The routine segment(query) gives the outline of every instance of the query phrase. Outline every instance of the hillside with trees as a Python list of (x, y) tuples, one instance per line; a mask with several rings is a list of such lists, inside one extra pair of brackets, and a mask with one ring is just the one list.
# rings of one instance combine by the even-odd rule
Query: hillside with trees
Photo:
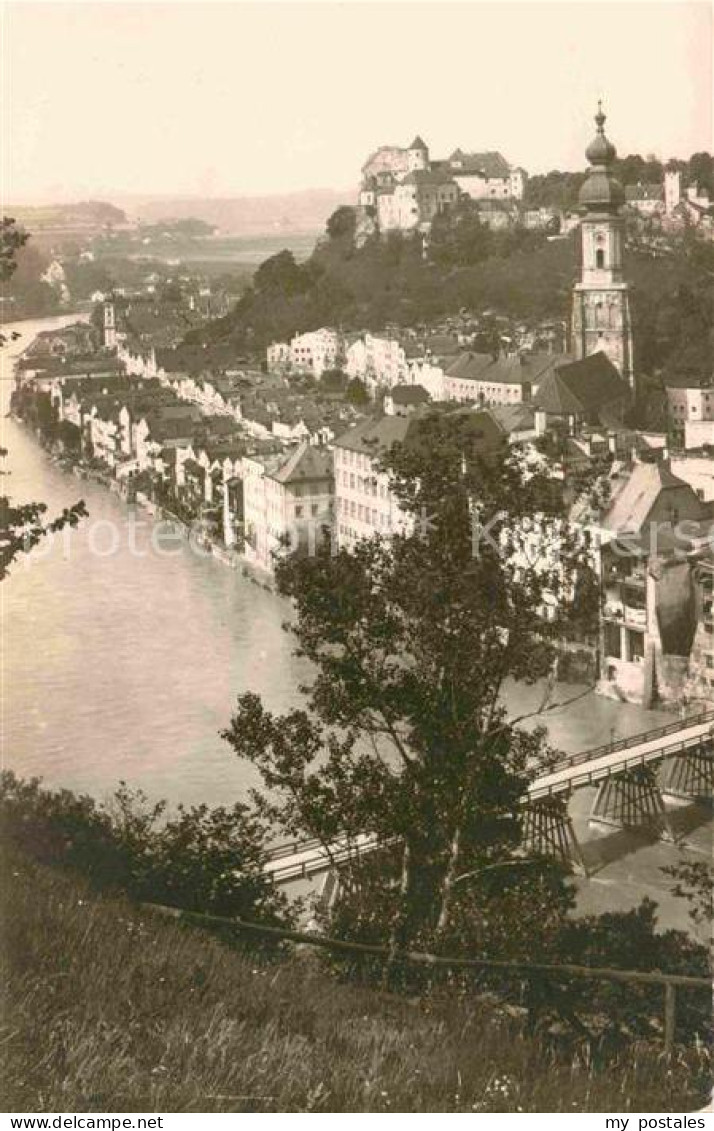
[[(714, 198), (714, 157), (706, 151), (692, 154), (689, 160), (672, 159), (664, 163), (652, 155), (645, 157), (637, 154), (615, 159), (612, 166), (613, 173), (623, 186), (638, 184), (649, 185), (662, 185), (665, 169), (676, 169), (681, 172), (683, 184), (696, 183), (703, 190), (708, 191), (710, 198)], [(529, 207), (554, 207), (569, 210), (577, 207), (578, 192), (586, 176), (585, 172), (572, 172), (552, 170), (545, 174), (536, 174), (527, 179), (524, 203)]]
[[(478, 314), (488, 309), (521, 321), (569, 317), (572, 286), (578, 274), (579, 233), (556, 239), (518, 227), (495, 232), (480, 223), (476, 210), (468, 205), (435, 220), (429, 239), (398, 233), (371, 237), (359, 247), (355, 239), (355, 209), (342, 207), (329, 218), (325, 235), (307, 261), (299, 264), (287, 249), (263, 262), (231, 314), (189, 337), (193, 340), (232, 342), (240, 351), (262, 352), (270, 342), (325, 325), (340, 326), (345, 330), (380, 329), (388, 325), (416, 327), (465, 310)], [(635, 237), (628, 239), (625, 270), (632, 287), (632, 303), (638, 372), (656, 379), (685, 371), (703, 375), (711, 371), (713, 318), (714, 248), (688, 232), (670, 239), (667, 252), (656, 255)]]
[(358, 246), (355, 240), (355, 209), (340, 208), (329, 220), (326, 233), (309, 259), (300, 265), (287, 249), (265, 261), (254, 274), (253, 283), (230, 316), (210, 328), (210, 337), (232, 340), (243, 348), (263, 349), (270, 341), (325, 324), (354, 328), (380, 329), (387, 323), (410, 327), (458, 312), (463, 306), (476, 310), (489, 305), (520, 316), (546, 317), (561, 310), (575, 270), (575, 250), (572, 240), (549, 243), (544, 235), (519, 229), (493, 232), (479, 223), (476, 213), (467, 207), (435, 223), (429, 240), (395, 231), (382, 238), (374, 235)]

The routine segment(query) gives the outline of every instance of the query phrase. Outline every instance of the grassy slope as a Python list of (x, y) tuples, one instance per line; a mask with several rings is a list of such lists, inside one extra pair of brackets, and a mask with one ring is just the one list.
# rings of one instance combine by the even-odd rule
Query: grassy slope
[(632, 1051), (621, 1063), (598, 1073), (582, 1063), (557, 1064), (535, 1042), (519, 1037), (515, 1020), (486, 1003), (427, 1005), (340, 983), (301, 955), (273, 966), (228, 948), (212, 937), (116, 901), (92, 897), (72, 880), (13, 856), (4, 869), (3, 983), (8, 984), (0, 1032), (4, 1111), (539, 1111), (691, 1111), (702, 1105), (691, 1067), (678, 1063), (667, 1073), (655, 1054)]

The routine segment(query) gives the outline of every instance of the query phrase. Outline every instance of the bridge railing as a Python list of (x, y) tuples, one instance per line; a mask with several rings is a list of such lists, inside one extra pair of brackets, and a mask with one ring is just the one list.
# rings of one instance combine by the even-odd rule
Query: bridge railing
[[(345, 839), (344, 847), (338, 840), (330, 845), (329, 853), (319, 838), (282, 842), (267, 851), (264, 860), (265, 864), (301, 854), (316, 853), (314, 858), (270, 870), (272, 878), (277, 882), (293, 879), (307, 878), (317, 870), (321, 870), (333, 855), (336, 862), (344, 862), (352, 856), (360, 856), (360, 846), (363, 852), (373, 851), (375, 845), (371, 842), (367, 845)], [(557, 761), (539, 776), (546, 779), (568, 769), (586, 764), (613, 753), (626, 752), (646, 743), (671, 736), (708, 723), (714, 724), (714, 708), (638, 734), (569, 755)], [(539, 786), (537, 778), (531, 785), (524, 801), (538, 799), (563, 790), (567, 787), (562, 783)], [(676, 742), (663, 747), (662, 754), (673, 753), (686, 745)], [(618, 765), (609, 767), (609, 772), (617, 772)]]
[[(635, 985), (657, 985), (663, 989), (663, 1032), (665, 1052), (669, 1054), (673, 1051), (676, 1025), (676, 990), (697, 989), (711, 992), (711, 980), (707, 978), (661, 972), (580, 966), (572, 964), (551, 964), (471, 958), (453, 958), (423, 952), (403, 951), (398, 954), (399, 962), (437, 969), (464, 970), (493, 970), (518, 976), (548, 976), (562, 980), (570, 978), (620, 982)], [(154, 904), (142, 904), (146, 908), (180, 920), (231, 927), (236, 931), (265, 937), (277, 941), (288, 941), (338, 952), (370, 956), (386, 960), (390, 958), (389, 948), (379, 945), (358, 943), (322, 935), (266, 926), (262, 924)]]
[(283, 842), (268, 849), (264, 858), (265, 861), (271, 861), (294, 855), (300, 852), (312, 849), (319, 849), (322, 845), (322, 841), (318, 838), (307, 838), (307, 839)]
[(699, 726), (710, 722), (714, 724), (714, 709), (683, 719), (679, 719), (669, 724), (615, 741), (569, 755), (555, 763), (546, 771), (548, 775), (570, 767), (594, 760), (612, 753), (622, 751)]
[(376, 836), (364, 835), (358, 839), (344, 837), (333, 842), (327, 847), (319, 840), (297, 842), (295, 852), (269, 857), (266, 863), (272, 863), (277, 860), (288, 859), (290, 855), (303, 855), (303, 859), (269, 869), (270, 879), (277, 884), (307, 878), (330, 869), (334, 865), (345, 864), (358, 859), (362, 856), (370, 854), (379, 847), (389, 844), (389, 840), (380, 842)]

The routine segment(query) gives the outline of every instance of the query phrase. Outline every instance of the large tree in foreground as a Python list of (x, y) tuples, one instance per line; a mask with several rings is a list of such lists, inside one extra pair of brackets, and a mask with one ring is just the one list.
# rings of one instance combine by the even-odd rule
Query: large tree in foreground
[(312, 662), (314, 677), (305, 690), (306, 706), (277, 717), (254, 695), (243, 695), (226, 737), (238, 755), (259, 769), (266, 791), (255, 795), (262, 812), (288, 834), (316, 837), (328, 846), (341, 834), (355, 847), (361, 834), (373, 834), (386, 848), (379, 862), (368, 858), (346, 871), (343, 904), (352, 905), (358, 934), (389, 939), (394, 953), (411, 943), (452, 946), (480, 876), (518, 875), (517, 889), (542, 883), (546, 868), (527, 867), (518, 853), (522, 838), (522, 801), (529, 779), (550, 756), (542, 731), (524, 729), (506, 712), (502, 693), (508, 680), (528, 684), (552, 677), (558, 640), (594, 612), (585, 548), (570, 537), (564, 525), (560, 492), (546, 473), (527, 464), (522, 453), (502, 447), (485, 450), (482, 414), (460, 412), (431, 416), (409, 428), (409, 442), (393, 448), (385, 460), (404, 519), (404, 529), (389, 539), (375, 536), (348, 552), (324, 544), (314, 556), (290, 556), (277, 566), (279, 589), (293, 600), (297, 618), (291, 626), (299, 654)]

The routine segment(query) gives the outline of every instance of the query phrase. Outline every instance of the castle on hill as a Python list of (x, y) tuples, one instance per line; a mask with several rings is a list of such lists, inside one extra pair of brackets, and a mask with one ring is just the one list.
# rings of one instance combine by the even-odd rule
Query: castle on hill
[(381, 232), (392, 231), (427, 230), (435, 216), (454, 207), (462, 196), (478, 201), (511, 202), (523, 200), (527, 175), (522, 168), (512, 167), (499, 152), (468, 153), (457, 148), (447, 159), (431, 159), (428, 146), (418, 135), (408, 148), (384, 146), (376, 150), (363, 166), (359, 202), (362, 220), (370, 219)]

